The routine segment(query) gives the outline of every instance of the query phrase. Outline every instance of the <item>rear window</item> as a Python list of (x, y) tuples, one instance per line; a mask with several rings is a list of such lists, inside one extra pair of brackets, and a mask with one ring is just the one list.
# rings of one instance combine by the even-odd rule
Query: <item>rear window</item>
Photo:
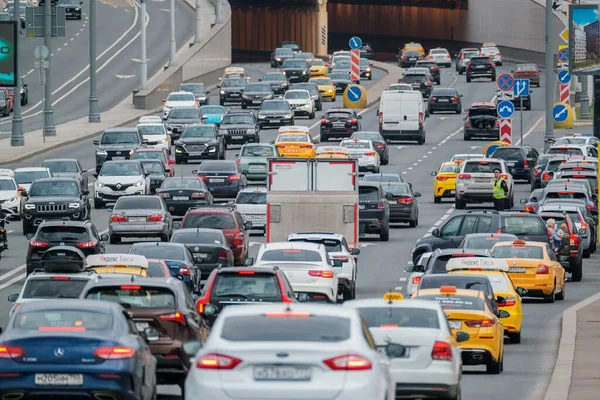
[(455, 91), (451, 89), (441, 88), (437, 88), (433, 90), (432, 95), (433, 96), (456, 96), (456, 92)]
[(463, 173), (493, 173), (494, 169), (502, 169), (500, 163), (496, 162), (480, 161), (475, 162), (467, 162), (464, 167)]
[(492, 286), (493, 291), (496, 293), (513, 291), (514, 289), (509, 283), (505, 276), (503, 275), (489, 275), (488, 277), (490, 282)]
[(559, 154), (576, 155), (580, 155), (584, 154), (582, 149), (578, 148), (567, 148), (553, 147), (548, 150), (548, 154)]
[(340, 241), (332, 239), (316, 239), (302, 238), (297, 239), (292, 239), (287, 241), (292, 242), (306, 242), (310, 243), (323, 244), (326, 248), (326, 252), (342, 252), (342, 246)]
[(425, 82), (429, 79), (428, 78), (425, 74), (407, 74), (402, 78), (402, 82), (407, 83), (420, 83)]
[(359, 201), (379, 202), (380, 198), (379, 190), (377, 187), (367, 186), (359, 186)]
[(465, 241), (463, 248), (474, 249), (485, 249), (489, 250), (497, 243), (504, 241), (508, 241), (517, 240), (516, 236), (510, 235), (512, 236), (502, 236), (484, 237), (480, 237), (470, 238)]
[(162, 264), (158, 262), (148, 262), (147, 275), (154, 278), (163, 277), (171, 277), (170, 272), (168, 276), (165, 274), (165, 270)]
[(594, 176), (590, 176), (578, 174), (572, 174), (574, 175), (566, 174), (562, 174), (561, 177), (563, 178), (574, 179), (572, 180), (579, 179), (586, 180), (591, 186), (593, 188), (596, 190), (598, 187), (598, 181), (596, 177)]
[(524, 215), (516, 215), (514, 216), (507, 216), (502, 218), (502, 232), (517, 235), (547, 235), (547, 229), (542, 220), (538, 217), (528, 217)]
[(224, 241), (222, 232), (218, 231), (214, 232), (200, 231), (195, 231), (188, 231), (190, 232), (178, 231), (174, 231), (171, 241), (176, 243), (193, 244), (224, 244), (223, 239)]
[(112, 315), (104, 313), (85, 310), (43, 310), (45, 311), (26, 312), (20, 313), (15, 319), (14, 328), (24, 330), (53, 331), (71, 331), (80, 332), (87, 331), (102, 331), (111, 330), (113, 323), (113, 319)]
[(538, 259), (543, 259), (543, 248), (536, 246), (502, 245), (494, 248), (492, 255), (496, 258), (515, 258)]
[(351, 119), (352, 115), (350, 113), (342, 112), (331, 112), (327, 114), (326, 115), (326, 119), (333, 120), (331, 121), (344, 120)]
[(307, 142), (309, 141), (307, 135), (301, 134), (303, 135), (279, 135), (277, 139), (277, 142)]
[(400, 196), (402, 195), (407, 196), (411, 195), (411, 193), (408, 185), (391, 185), (387, 186), (384, 186), (384, 190), (386, 193), (390, 193), (395, 196)]
[(537, 65), (533, 64), (520, 64), (516, 66), (516, 69), (519, 71), (536, 71), (537, 69)]
[(558, 171), (559, 167), (566, 162), (563, 160), (552, 160), (548, 162), (546, 167), (546, 171), (554, 172)]
[(472, 57), (471, 59), (471, 63), (476, 64), (488, 64), (490, 63), (490, 59), (487, 57)]
[(458, 289), (462, 289), (481, 290), (488, 295), (489, 289), (488, 280), (485, 278), (477, 276), (471, 276), (467, 277), (463, 276), (456, 276), (452, 274), (449, 274), (441, 279), (438, 277), (424, 275), (419, 286), (419, 290), (426, 289), (433, 289), (440, 288), (443, 286), (454, 286)]
[(23, 299), (42, 298), (79, 298), (85, 286), (88, 281), (80, 279), (54, 280), (51, 277), (46, 279), (32, 279), (28, 280), (24, 288), (22, 296)]
[(515, 160), (513, 159), (520, 160), (525, 158), (525, 154), (522, 149), (514, 148), (506, 148), (498, 147), (493, 153), (490, 158), (510, 159)]
[(282, 317), (270, 317), (266, 315), (239, 316), (226, 318), (223, 324), (221, 336), (224, 340), (239, 342), (340, 342), (350, 339), (350, 319), (338, 317), (312, 315), (307, 318)]
[(210, 213), (200, 214), (193, 213), (186, 216), (183, 221), (182, 228), (199, 228), (222, 229), (237, 229), (233, 216), (229, 214), (222, 214)]
[(439, 318), (437, 311), (429, 309), (389, 307), (374, 307), (372, 308), (360, 308), (359, 312), (362, 317), (369, 328), (419, 328), (440, 329)]
[(252, 157), (274, 157), (274, 152), (273, 147), (269, 146), (247, 146), (242, 149), (241, 156)]
[(463, 296), (453, 295), (449, 296), (439, 295), (427, 295), (425, 296), (418, 296), (418, 299), (425, 300), (435, 301), (439, 303), (442, 307), (442, 309), (455, 309), (478, 310), (483, 310), (484, 306), (484, 301), (479, 298), (468, 296)]
[(281, 298), (278, 279), (274, 274), (263, 274), (259, 273), (247, 274), (242, 275), (237, 273), (222, 273), (218, 275), (211, 291), (211, 297), (234, 297), (243, 298), (247, 300), (261, 299), (277, 299)]
[(551, 199), (587, 199), (586, 193), (567, 191), (561, 191), (559, 192), (550, 192), (546, 194), (546, 198)]
[(123, 197), (119, 198), (114, 207), (114, 210), (136, 210), (145, 209), (158, 210), (162, 208), (161, 204), (161, 200), (157, 197), (156, 198), (148, 197), (132, 196), (134, 197)]
[(127, 308), (137, 309), (156, 308), (176, 308), (176, 299), (174, 293), (170, 290), (166, 288), (154, 287), (145, 287), (132, 284), (126, 285), (110, 287), (103, 287), (93, 288), (86, 294), (86, 299), (95, 300), (109, 301), (122, 304)]
[(178, 245), (166, 245), (159, 246), (153, 245), (137, 246), (133, 245), (129, 250), (129, 254), (133, 254), (142, 255), (148, 258), (154, 259), (169, 260), (185, 260), (184, 249)]
[(198, 173), (205, 172), (237, 172), (237, 167), (235, 162), (225, 161), (212, 161), (214, 162), (207, 161), (203, 161), (198, 169)]
[(282, 249), (280, 250), (268, 250), (264, 252), (261, 258), (261, 261), (270, 261), (293, 262), (321, 262), (322, 260), (321, 256), (318, 252), (310, 250), (290, 249)]
[(46, 242), (77, 242), (88, 241), (89, 235), (85, 227), (67, 226), (48, 226), (44, 227), (41, 227), (36, 235), (38, 240)]

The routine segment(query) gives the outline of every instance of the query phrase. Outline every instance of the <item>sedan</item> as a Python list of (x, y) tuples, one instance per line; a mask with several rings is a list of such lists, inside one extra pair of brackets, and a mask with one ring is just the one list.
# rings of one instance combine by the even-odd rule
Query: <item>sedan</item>
[(239, 167), (235, 161), (227, 160), (214, 161), (208, 160), (202, 163), (197, 170), (191, 172), (196, 175), (204, 181), (209, 190), (215, 198), (225, 198), (234, 199), (242, 188), (243, 190), (247, 185), (247, 179), (245, 175), (241, 174)]
[(234, 257), (232, 249), (238, 247), (235, 244), (229, 245), (223, 231), (218, 229), (198, 228), (186, 228), (177, 230), (174, 233), (171, 242), (184, 244), (192, 255), (195, 263), (199, 269), (203, 279), (205, 280), (215, 268), (222, 267), (230, 267), (234, 266)]
[(236, 154), (237, 162), (239, 166), (241, 173), (246, 176), (247, 180), (254, 181), (264, 181), (268, 178), (267, 164), (268, 158), (277, 157), (278, 153), (276, 147), (271, 144), (244, 144), (239, 154)]
[(374, 147), (372, 141), (355, 138), (353, 139), (343, 139), (339, 146), (347, 148), (349, 153), (352, 158), (358, 158), (359, 172), (372, 172), (379, 173), (380, 169), (380, 158)]
[(205, 205), (213, 205), (213, 199), (212, 195), (204, 183), (202, 179), (195, 177), (179, 177), (175, 178), (168, 178), (164, 180), (160, 188), (155, 193), (165, 201), (169, 213), (176, 216), (184, 216), (188, 209), (198, 206)]
[(202, 115), (202, 122), (206, 124), (214, 124), (220, 126), (222, 120), (227, 111), (225, 107), (218, 105), (207, 105), (199, 107)]
[(405, 68), (414, 67), (417, 62), (418, 61), (423, 59), (421, 52), (417, 50), (407, 50), (403, 51), (401, 56), (398, 56), (398, 67)]
[(428, 109), (431, 114), (438, 112), (453, 112), (460, 115), (462, 111), (462, 99), (463, 95), (458, 93), (456, 89), (452, 88), (434, 88), (428, 101)]
[(145, 172), (149, 174), (150, 188), (151, 194), (155, 194), (157, 189), (161, 186), (166, 176), (168, 175), (169, 171), (165, 169), (163, 163), (159, 160), (141, 160), (140, 162), (144, 168)]
[(334, 72), (330, 72), (328, 76), (330, 78), (336, 89), (336, 93), (343, 93), (348, 85), (352, 83), (349, 71), (338, 71)]
[(162, 241), (168, 241), (172, 233), (172, 217), (168, 210), (164, 201), (159, 196), (128, 196), (119, 198), (113, 208), (109, 223), (110, 244), (120, 244), (122, 237), (160, 237)]
[(390, 208), (390, 223), (408, 223), (410, 227), (417, 227), (419, 220), (419, 208), (416, 198), (421, 196), (421, 193), (417, 192), (413, 192), (411, 183), (402, 183), (386, 182), (383, 186)]
[(194, 94), (199, 105), (207, 105), (210, 101), (210, 97), (207, 95), (211, 92), (205, 90), (205, 85), (202, 83), (181, 83), (178, 90), (180, 92), (190, 92)]
[(289, 86), (285, 73), (279, 72), (270, 72), (265, 74), (262, 79), (259, 79), (259, 82), (264, 82), (269, 84), (274, 94), (283, 95), (287, 90)]
[(273, 100), (265, 100), (260, 107), (257, 114), (258, 120), (258, 124), (261, 128), (272, 126), (278, 127), (288, 125), (294, 125), (294, 112), (290, 105), (287, 101), (279, 99), (275, 99)]
[(321, 116), (321, 121), (320, 132), (321, 142), (326, 142), (331, 138), (349, 138), (354, 132), (359, 131), (361, 126), (360, 123), (362, 116), (358, 115), (355, 110), (347, 108), (331, 108), (325, 115)]
[(245, 109), (251, 106), (255, 106), (260, 107), (260, 106), (264, 100), (268, 100), (273, 98), (273, 92), (270, 85), (267, 83), (249, 83), (246, 87), (242, 95), (242, 109)]
[(389, 164), (389, 148), (387, 144), (379, 132), (371, 131), (359, 131), (354, 133), (349, 137), (352, 139), (356, 138), (366, 140), (370, 140), (375, 147), (379, 155), (381, 161), (381, 165), (385, 165)]
[(541, 78), (537, 64), (526, 63), (528, 64), (517, 64), (512, 72), (513, 72), (515, 79), (529, 79), (531, 86), (535, 86), (540, 87), (541, 85)]

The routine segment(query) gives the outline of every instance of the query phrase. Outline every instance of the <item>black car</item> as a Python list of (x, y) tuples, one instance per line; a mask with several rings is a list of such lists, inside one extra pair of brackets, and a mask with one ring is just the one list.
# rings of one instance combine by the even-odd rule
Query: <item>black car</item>
[(224, 79), (221, 83), (220, 94), (220, 105), (224, 106), (226, 102), (227, 103), (235, 102), (236, 103), (242, 103), (242, 96), (245, 90), (248, 81), (244, 78), (238, 77), (229, 77)]
[(58, 0), (57, 7), (61, 7), (65, 8), (65, 13), (66, 19), (74, 19), (81, 20), (82, 16), (82, 8), (83, 2), (78, 0)]
[(157, 189), (156, 194), (164, 200), (170, 213), (174, 216), (184, 216), (188, 209), (197, 206), (213, 204), (213, 198), (210, 192), (206, 186), (203, 180), (197, 177), (185, 177), (169, 177), (164, 180), (160, 188)]
[(362, 58), (371, 59), (374, 57), (374, 53), (372, 47), (367, 43), (363, 43), (363, 45), (358, 49), (360, 52), (360, 57)]
[(439, 85), (441, 84), (441, 76), (440, 69), (437, 63), (438, 62), (427, 60), (419, 60), (415, 65), (416, 66), (414, 67), (421, 68), (419, 67), (428, 68), (433, 79), (436, 84)]
[(287, 100), (275, 99), (273, 100), (267, 100), (263, 102), (259, 109), (257, 114), (258, 120), (258, 124), (260, 127), (294, 125), (294, 112)]
[(199, 268), (203, 278), (208, 277), (212, 271), (218, 267), (234, 267), (234, 256), (232, 250), (236, 245), (229, 245), (223, 231), (219, 229), (201, 228), (184, 228), (176, 230), (171, 238), (171, 242), (184, 244), (188, 249), (193, 257), (197, 267)]
[(180, 92), (189, 92), (193, 93), (196, 98), (198, 105), (208, 105), (210, 102), (210, 98), (208, 95), (211, 93), (205, 89), (205, 85), (202, 83), (181, 83), (177, 91)]
[(372, 65), (368, 59), (366, 58), (360, 58), (360, 66), (359, 64), (360, 72), (360, 76), (361, 78), (365, 78), (369, 80), (372, 80)]
[(105, 129), (100, 140), (93, 140), (93, 144), (97, 146), (95, 155), (96, 165), (96, 173), (99, 173), (105, 161), (129, 159), (135, 150), (143, 146), (147, 142), (135, 127), (115, 127)]
[(297, 59), (292, 59), (284, 61), (282, 68), (285, 74), (287, 79), (291, 82), (307, 82), (310, 78), (310, 69), (308, 64), (305, 60)]
[(268, 100), (273, 98), (273, 92), (270, 85), (266, 83), (249, 83), (246, 87), (242, 96), (242, 109), (252, 106), (260, 107), (260, 106), (264, 100)]
[(34, 235), (32, 232), (27, 235), (30, 241), (26, 257), (26, 270), (28, 275), (38, 268), (42, 268), (40, 262), (45, 251), (55, 246), (70, 246), (78, 248), (86, 257), (95, 254), (100, 254), (105, 252), (105, 247), (104, 243), (109, 239), (107, 234), (100, 235), (96, 228), (89, 220), (81, 221), (62, 220), (60, 221), (42, 221)]
[(293, 52), (296, 53), (301, 51), (301, 47), (294, 41), (284, 41), (280, 43), (279, 42), (278, 48), (288, 48), (292, 49)]
[(537, 150), (527, 144), (522, 146), (510, 146), (500, 147), (495, 150), (490, 157), (505, 160), (508, 170), (514, 179), (518, 179), (525, 180), (529, 183), (531, 183), (532, 167), (536, 164), (539, 154)]
[(383, 187), (380, 183), (360, 182), (359, 187), (359, 233), (361, 237), (367, 234), (372, 234), (379, 235), (381, 241), (389, 241), (390, 206), (387, 198), (391, 199), (391, 195), (386, 195)]
[(321, 142), (326, 142), (331, 138), (350, 138), (354, 132), (360, 131), (361, 126), (360, 121), (363, 116), (358, 115), (354, 109), (346, 108), (330, 108), (325, 115), (321, 116), (320, 134)]
[(259, 79), (259, 82), (269, 83), (274, 94), (281, 95), (287, 91), (289, 84), (286, 78), (285, 73), (279, 72), (271, 72), (264, 75), (262, 79)]
[(239, 191), (246, 188), (248, 183), (246, 176), (242, 174), (236, 162), (232, 160), (222, 160), (218, 161), (206, 161), (201, 164), (197, 170), (191, 172), (202, 179), (214, 198), (219, 198), (234, 199), (238, 196)]
[(473, 103), (469, 109), (465, 109), (466, 114), (463, 132), (463, 137), (466, 141), (471, 140), (472, 137), (491, 137), (499, 139), (500, 137), (500, 131), (499, 120), (496, 106), (491, 103)]
[(157, 189), (161, 186), (167, 175), (169, 171), (165, 169), (163, 161), (158, 160), (140, 160), (145, 172), (149, 173), (150, 184), (151, 194), (155, 194)]
[(406, 73), (402, 78), (398, 80), (398, 83), (405, 83), (410, 84), (413, 90), (417, 90), (422, 93), (424, 98), (429, 98), (431, 94), (433, 84), (430, 78), (430, 74), (420, 73)]
[(304, 83), (297, 83), (292, 85), (291, 89), (296, 90), (307, 90), (310, 94), (311, 98), (314, 100), (315, 106), (316, 111), (322, 111), (322, 96), (320, 92), (317, 84), (313, 82), (306, 82)]
[(397, 182), (383, 182), (382, 186), (389, 204), (390, 214), (390, 223), (408, 223), (410, 227), (417, 227), (419, 220), (419, 207), (416, 198), (421, 197), (421, 193), (413, 191), (411, 183)]
[(359, 131), (354, 133), (349, 137), (352, 139), (357, 138), (363, 140), (371, 140), (371, 141), (379, 154), (380, 160), (381, 165), (385, 165), (389, 164), (389, 148), (387, 144), (379, 132), (373, 131)]
[(418, 61), (423, 60), (423, 58), (420, 51), (416, 50), (404, 50), (401, 55), (398, 56), (398, 66), (404, 68), (414, 67)]
[(182, 133), (187, 126), (193, 124), (198, 124), (202, 123), (202, 113), (197, 107), (176, 107), (171, 109), (165, 121), (166, 130), (171, 133), (171, 140), (175, 141), (179, 139)]
[(343, 93), (347, 87), (349, 85), (352, 83), (351, 76), (349, 71), (334, 71), (336, 72), (331, 72), (327, 75), (332, 81), (336, 88), (336, 93)]
[(87, 188), (89, 179), (87, 172), (82, 166), (78, 159), (70, 158), (61, 158), (59, 159), (51, 159), (45, 160), (41, 163), (40, 167), (49, 169), (53, 177), (69, 177), (77, 179), (79, 181), (82, 188)]
[(219, 136), (224, 137), (225, 147), (230, 144), (244, 144), (250, 142), (259, 143), (260, 139), (259, 135), (260, 129), (257, 119), (252, 111), (228, 111), (223, 117), (219, 130)]
[(457, 114), (462, 114), (462, 94), (459, 94), (455, 88), (434, 88), (428, 101), (428, 109), (431, 114), (438, 112), (453, 112)]
[(193, 124), (186, 127), (181, 136), (175, 143), (175, 159), (176, 164), (186, 163), (191, 160), (212, 159), (217, 160), (225, 158), (225, 147), (224, 138), (218, 134), (218, 128), (213, 124)]
[(281, 66), (284, 61), (290, 59), (294, 57), (294, 51), (290, 48), (276, 48), (271, 54), (271, 68), (276, 68)]
[(19, 81), (19, 88), (21, 99), (21, 105), (23, 106), (28, 104), (28, 85), (25, 81), (23, 76)]
[(542, 174), (550, 160), (555, 156), (551, 154), (542, 154), (538, 156), (536, 163), (531, 170), (531, 191), (542, 187), (541, 178), (542, 178)]
[(491, 61), (489, 57), (485, 56), (476, 56), (471, 58), (467, 66), (466, 71), (466, 82), (470, 83), (472, 79), (483, 78), (489, 78), (493, 81), (496, 81), (496, 69), (495, 64)]

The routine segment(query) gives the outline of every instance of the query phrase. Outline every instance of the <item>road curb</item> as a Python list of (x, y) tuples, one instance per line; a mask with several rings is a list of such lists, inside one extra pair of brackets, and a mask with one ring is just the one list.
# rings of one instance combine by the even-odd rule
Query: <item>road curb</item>
[(544, 400), (568, 400), (572, 377), (574, 359), (575, 357), (575, 343), (577, 331), (577, 312), (581, 309), (599, 300), (600, 300), (600, 292), (570, 307), (563, 312), (562, 320), (561, 337), (555, 365), (550, 382), (545, 395)]

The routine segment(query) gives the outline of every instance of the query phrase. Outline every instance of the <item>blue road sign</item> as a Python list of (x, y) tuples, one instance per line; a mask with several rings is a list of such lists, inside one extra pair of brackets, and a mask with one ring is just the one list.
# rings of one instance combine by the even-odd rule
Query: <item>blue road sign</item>
[(497, 80), (497, 84), (500, 90), (505, 91), (509, 91), (513, 88), (514, 82), (514, 80), (512, 76), (508, 74), (503, 74), (499, 76)]
[(518, 97), (521, 96), (529, 96), (530, 94), (530, 83), (529, 79), (515, 79), (514, 86), (514, 96)]
[(487, 158), (489, 158), (493, 153), (496, 149), (500, 147), (500, 145), (496, 144), (492, 144), (494, 145), (489, 146), (486, 151), (485, 156)]
[(561, 84), (566, 84), (570, 83), (571, 79), (571, 75), (569, 74), (568, 70), (560, 70), (557, 76), (558, 80)]
[(505, 100), (498, 103), (497, 108), (498, 115), (502, 118), (509, 118), (514, 114), (515, 108), (512, 102)]
[(568, 116), (569, 113), (567, 108), (566, 105), (561, 103), (553, 107), (553, 117), (556, 122), (563, 122), (567, 120)]
[(362, 42), (361, 38), (354, 36), (356, 37), (352, 37), (349, 42), (349, 45), (352, 50), (356, 50), (360, 48), (362, 46)]
[(348, 90), (347, 94), (348, 96), (349, 101), (353, 102), (357, 102), (361, 100), (362, 96), (362, 91), (360, 87), (356, 86), (351, 86)]
[(568, 50), (569, 49), (565, 48), (560, 50), (559, 51), (557, 55), (558, 60), (562, 62), (568, 62), (569, 54)]

